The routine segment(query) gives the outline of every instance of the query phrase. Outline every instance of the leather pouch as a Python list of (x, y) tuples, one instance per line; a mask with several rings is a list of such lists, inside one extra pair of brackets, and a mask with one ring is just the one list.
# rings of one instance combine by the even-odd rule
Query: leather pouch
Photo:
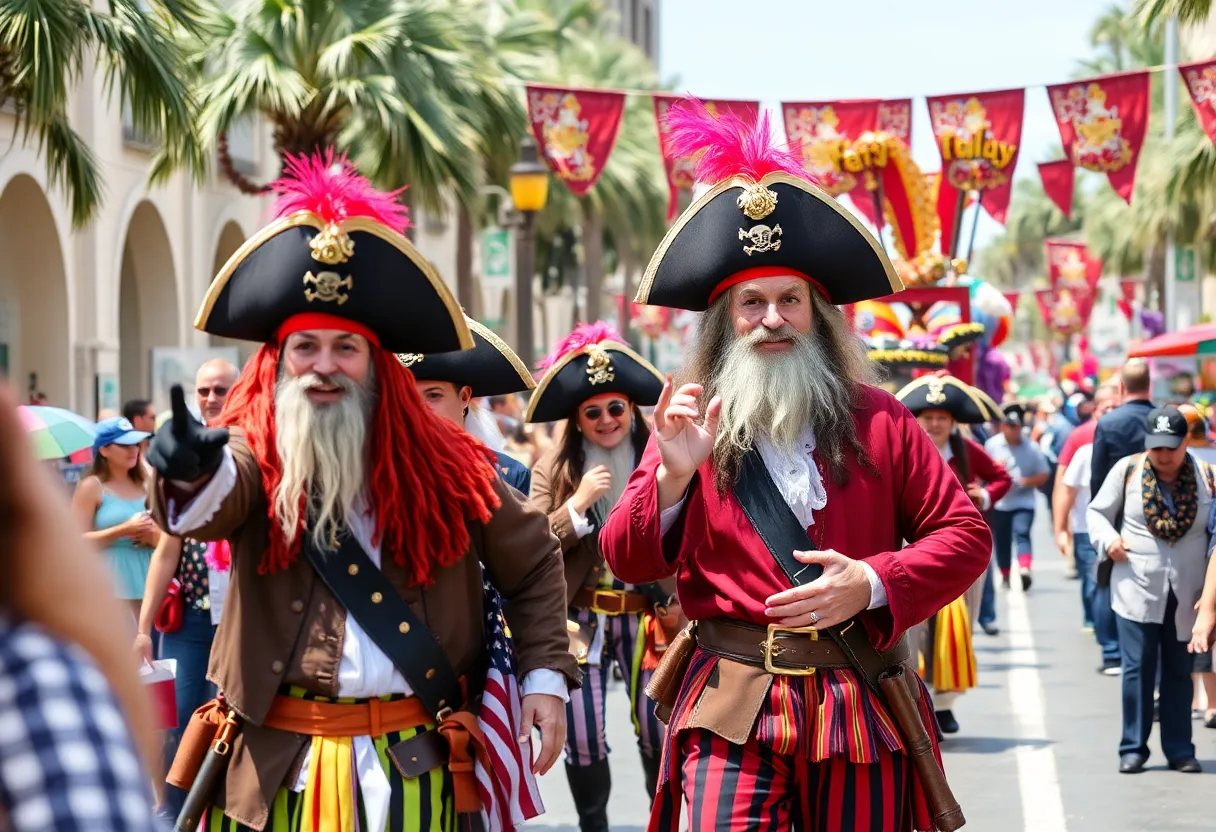
[(662, 653), (662, 659), (652, 675), (645, 689), (646, 695), (656, 703), (656, 714), (660, 720), (666, 723), (676, 702), (691, 660), (696, 648), (695, 635), (695, 621), (679, 632)]
[(165, 781), (188, 792), (196, 778), (208, 751), (223, 726), (226, 716), (226, 708), (218, 697), (204, 704), (194, 711), (184, 730), (172, 764)]
[(389, 746), (386, 750), (389, 758), (403, 778), (413, 779), (448, 762), (450, 754), (449, 744), (439, 731), (432, 729), (420, 733), (411, 738)]

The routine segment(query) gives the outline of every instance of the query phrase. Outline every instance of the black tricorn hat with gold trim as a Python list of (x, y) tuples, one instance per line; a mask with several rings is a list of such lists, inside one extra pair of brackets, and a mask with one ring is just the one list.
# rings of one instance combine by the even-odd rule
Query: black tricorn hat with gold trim
[(480, 323), (465, 317), (474, 341), (473, 349), (439, 353), (399, 353), (397, 357), (403, 366), (410, 370), (417, 380), (450, 382), (458, 387), (469, 386), (475, 397), (503, 395), (534, 389), (536, 385), (534, 378), (522, 361), (495, 333)]
[(280, 194), (275, 209), (277, 219), (247, 240), (221, 269), (208, 290), (195, 322), (196, 328), (218, 336), (272, 343), (302, 329), (342, 329), (359, 334), (390, 352), (444, 352), (472, 348), (473, 342), (460, 307), (435, 270), (404, 236), (409, 218), (394, 194), (377, 193), (346, 159), (330, 153), (287, 158), (284, 177), (271, 186)]
[(1001, 408), (985, 393), (942, 371), (934, 374), (916, 379), (896, 393), (896, 398), (915, 415), (931, 410), (941, 410), (950, 414), (958, 423), (975, 424), (998, 420), (1002, 417)]
[(548, 369), (531, 397), (524, 420), (531, 423), (552, 422), (572, 417), (579, 405), (590, 398), (603, 393), (620, 393), (636, 405), (649, 406), (657, 402), (664, 383), (664, 376), (648, 362), (629, 347), (615, 328), (602, 322), (582, 325), (567, 337), (552, 355), (540, 363)]
[(879, 243), (852, 214), (808, 179), (797, 157), (772, 145), (767, 112), (753, 125), (730, 113), (712, 116), (699, 100), (689, 98), (672, 107), (667, 114), (669, 151), (677, 157), (697, 156), (696, 179), (713, 186), (679, 217), (656, 250), (641, 280), (636, 302), (703, 312), (728, 287), (748, 279), (785, 275), (803, 277), (833, 304), (847, 304), (899, 292), (904, 287)]

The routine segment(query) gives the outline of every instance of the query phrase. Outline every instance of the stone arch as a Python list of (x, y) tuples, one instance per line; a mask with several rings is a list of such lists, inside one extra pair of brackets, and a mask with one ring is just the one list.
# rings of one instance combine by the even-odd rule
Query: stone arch
[(0, 368), (10, 377), (22, 401), (32, 392), (44, 392), (50, 405), (72, 407), (71, 333), (69, 321), (69, 303), (64, 252), (51, 204), (39, 183), (31, 175), (17, 174), (10, 179), (0, 193), (0, 244), (5, 252), (5, 268), (0, 271)]
[(178, 347), (181, 343), (178, 282), (171, 242), (161, 214), (151, 201), (141, 200), (130, 216), (122, 249), (119, 283), (119, 297), (120, 389), (123, 400), (139, 397), (152, 398), (155, 386), (152, 376), (151, 352), (154, 347)]
[[(219, 233), (215, 248), (211, 272), (212, 276), (216, 275), (227, 261), (245, 241), (246, 235), (236, 221), (231, 219), (224, 223)], [(259, 345), (252, 342), (209, 335), (209, 344), (213, 347), (235, 347), (238, 351), (239, 359), (238, 366), (242, 366), (256, 350)]]

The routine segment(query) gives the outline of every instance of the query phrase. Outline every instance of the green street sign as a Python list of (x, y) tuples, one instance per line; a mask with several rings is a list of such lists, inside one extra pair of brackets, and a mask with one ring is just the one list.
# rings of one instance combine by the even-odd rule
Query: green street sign
[(484, 281), (488, 283), (509, 284), (513, 274), (510, 252), (509, 232), (505, 229), (495, 228), (488, 228), (481, 232), (482, 258), (482, 276)]
[(1186, 246), (1176, 246), (1175, 251), (1175, 278), (1178, 283), (1193, 283), (1196, 279), (1196, 260), (1194, 248)]

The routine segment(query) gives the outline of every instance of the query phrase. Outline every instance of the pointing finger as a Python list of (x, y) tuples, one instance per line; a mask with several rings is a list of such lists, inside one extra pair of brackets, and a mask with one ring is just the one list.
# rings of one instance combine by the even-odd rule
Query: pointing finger
[(672, 393), (672, 379), (671, 374), (668, 374), (663, 386), (659, 399), (653, 411), (652, 417), (656, 431), (661, 431), (665, 425), (665, 413), (671, 399)]
[(174, 434), (180, 436), (188, 429), (193, 419), (186, 405), (183, 387), (179, 384), (174, 384), (171, 389), (171, 405)]

